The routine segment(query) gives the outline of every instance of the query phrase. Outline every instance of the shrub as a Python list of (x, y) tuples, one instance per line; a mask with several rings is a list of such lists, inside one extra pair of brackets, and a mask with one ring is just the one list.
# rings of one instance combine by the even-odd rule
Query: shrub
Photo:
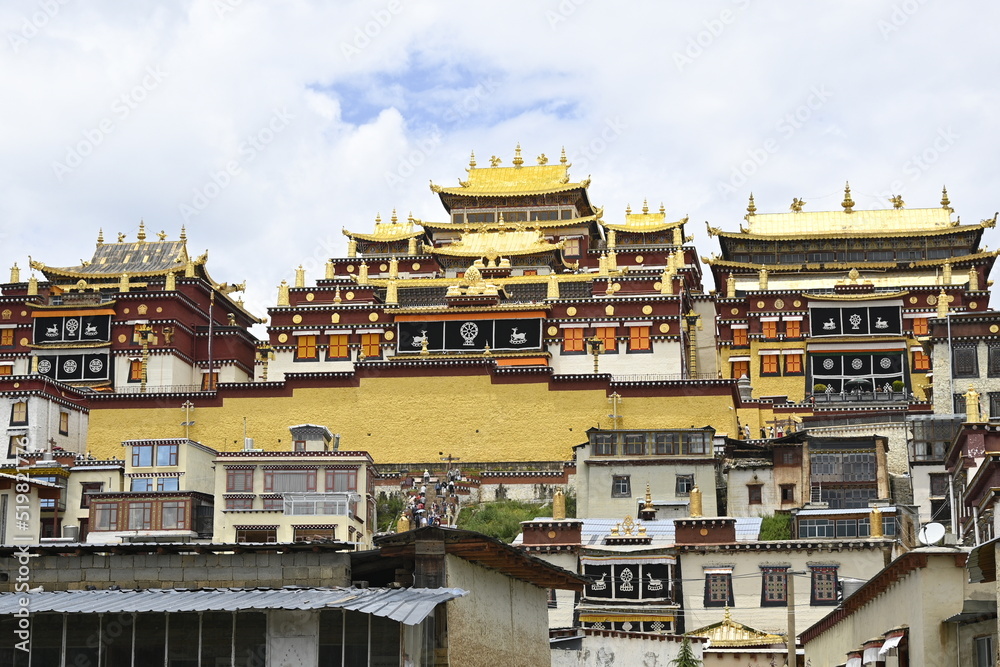
[(895, 392), (901, 392), (905, 389), (905, 384), (902, 380), (897, 380), (892, 382), (892, 390)]
[(787, 540), (791, 539), (791, 516), (788, 514), (783, 514), (769, 515), (762, 517), (759, 539), (762, 541)]
[(820, 383), (818, 383), (813, 385), (813, 392), (817, 394), (824, 393), (827, 389), (827, 385)]

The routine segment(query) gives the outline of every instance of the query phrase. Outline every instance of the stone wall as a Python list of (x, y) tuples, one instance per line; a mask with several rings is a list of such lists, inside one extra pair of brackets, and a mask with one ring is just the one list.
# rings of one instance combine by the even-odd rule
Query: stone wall
[[(186, 554), (116, 554), (40, 555), (30, 559), (30, 584), (32, 588), (41, 586), (47, 591), (85, 589), (89, 585), (103, 590), (114, 584), (124, 589), (153, 588), (246, 587), (318, 586), (350, 586), (350, 557), (348, 553), (279, 552), (254, 552), (250, 553)], [(0, 592), (13, 592), (19, 565), (15, 558), (7, 558), (0, 568)]]

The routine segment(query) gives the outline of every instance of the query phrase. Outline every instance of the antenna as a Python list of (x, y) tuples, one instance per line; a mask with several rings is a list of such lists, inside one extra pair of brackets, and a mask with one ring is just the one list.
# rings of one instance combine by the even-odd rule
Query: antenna
[(925, 546), (935, 546), (940, 545), (945, 536), (945, 528), (941, 523), (932, 522), (926, 524), (921, 527), (918, 533), (918, 541)]

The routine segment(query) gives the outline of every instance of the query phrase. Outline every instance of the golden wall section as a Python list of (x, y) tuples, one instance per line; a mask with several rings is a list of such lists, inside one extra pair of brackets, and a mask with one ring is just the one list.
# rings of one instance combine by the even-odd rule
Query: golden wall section
[[(572, 459), (572, 447), (587, 441), (586, 430), (593, 426), (611, 427), (611, 406), (603, 389), (549, 390), (549, 383), (493, 384), (488, 376), (448, 376), (444, 377), (362, 378), (359, 387), (306, 388), (296, 390), (292, 397), (228, 398), (221, 407), (197, 407), (191, 413), (191, 438), (220, 451), (242, 449), (243, 418), (247, 417), (247, 436), (255, 439), (255, 447), (267, 450), (291, 450), (289, 426), (304, 423), (324, 424), (341, 436), (341, 449), (369, 451), (377, 463), (436, 461), (441, 450), (468, 461), (528, 461)], [(692, 387), (691, 397), (624, 397), (620, 410), (623, 428), (681, 428), (712, 426), (722, 433), (735, 434), (735, 416), (730, 395), (703, 395), (704, 386)], [(182, 400), (175, 398), (176, 406), (159, 401), (149, 408), (102, 408), (91, 410), (88, 449), (96, 457), (123, 456), (122, 440), (145, 438), (184, 437)]]

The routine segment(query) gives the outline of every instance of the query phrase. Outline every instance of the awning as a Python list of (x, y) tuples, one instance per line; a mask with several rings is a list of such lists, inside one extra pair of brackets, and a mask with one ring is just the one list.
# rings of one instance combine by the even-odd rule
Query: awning
[(879, 655), (886, 655), (891, 650), (896, 648), (901, 642), (905, 635), (905, 633), (901, 632), (890, 636), (888, 636), (879, 651)]
[[(877, 642), (877, 645), (867, 645), (864, 649), (862, 661), (863, 665), (867, 665), (874, 664), (878, 662), (884, 662), (885, 660), (880, 651), (882, 644), (881, 642)], [(876, 644), (875, 642), (869, 642), (868, 644)]]
[(943, 622), (950, 623), (963, 624), (975, 622), (992, 618), (997, 618), (997, 599), (990, 600), (964, 600), (963, 607), (961, 612), (943, 620)]
[(995, 538), (972, 549), (967, 560), (966, 569), (968, 570), (970, 583), (986, 583), (996, 581), (996, 563), (995, 550), (1000, 538)]
[[(288, 588), (277, 589), (231, 589), (227, 588), (186, 590), (160, 589), (117, 591), (108, 590), (39, 592), (27, 594), (31, 614), (44, 612), (88, 614), (109, 613), (167, 613), (282, 609), (297, 610), (345, 609), (387, 618), (409, 625), (416, 625), (432, 614), (437, 605), (468, 594), (466, 590), (455, 588), (424, 589), (420, 588), (386, 589), (332, 588)], [(12, 615), (20, 609), (19, 600), (26, 595), (22, 593), (0, 593), (0, 616)]]

